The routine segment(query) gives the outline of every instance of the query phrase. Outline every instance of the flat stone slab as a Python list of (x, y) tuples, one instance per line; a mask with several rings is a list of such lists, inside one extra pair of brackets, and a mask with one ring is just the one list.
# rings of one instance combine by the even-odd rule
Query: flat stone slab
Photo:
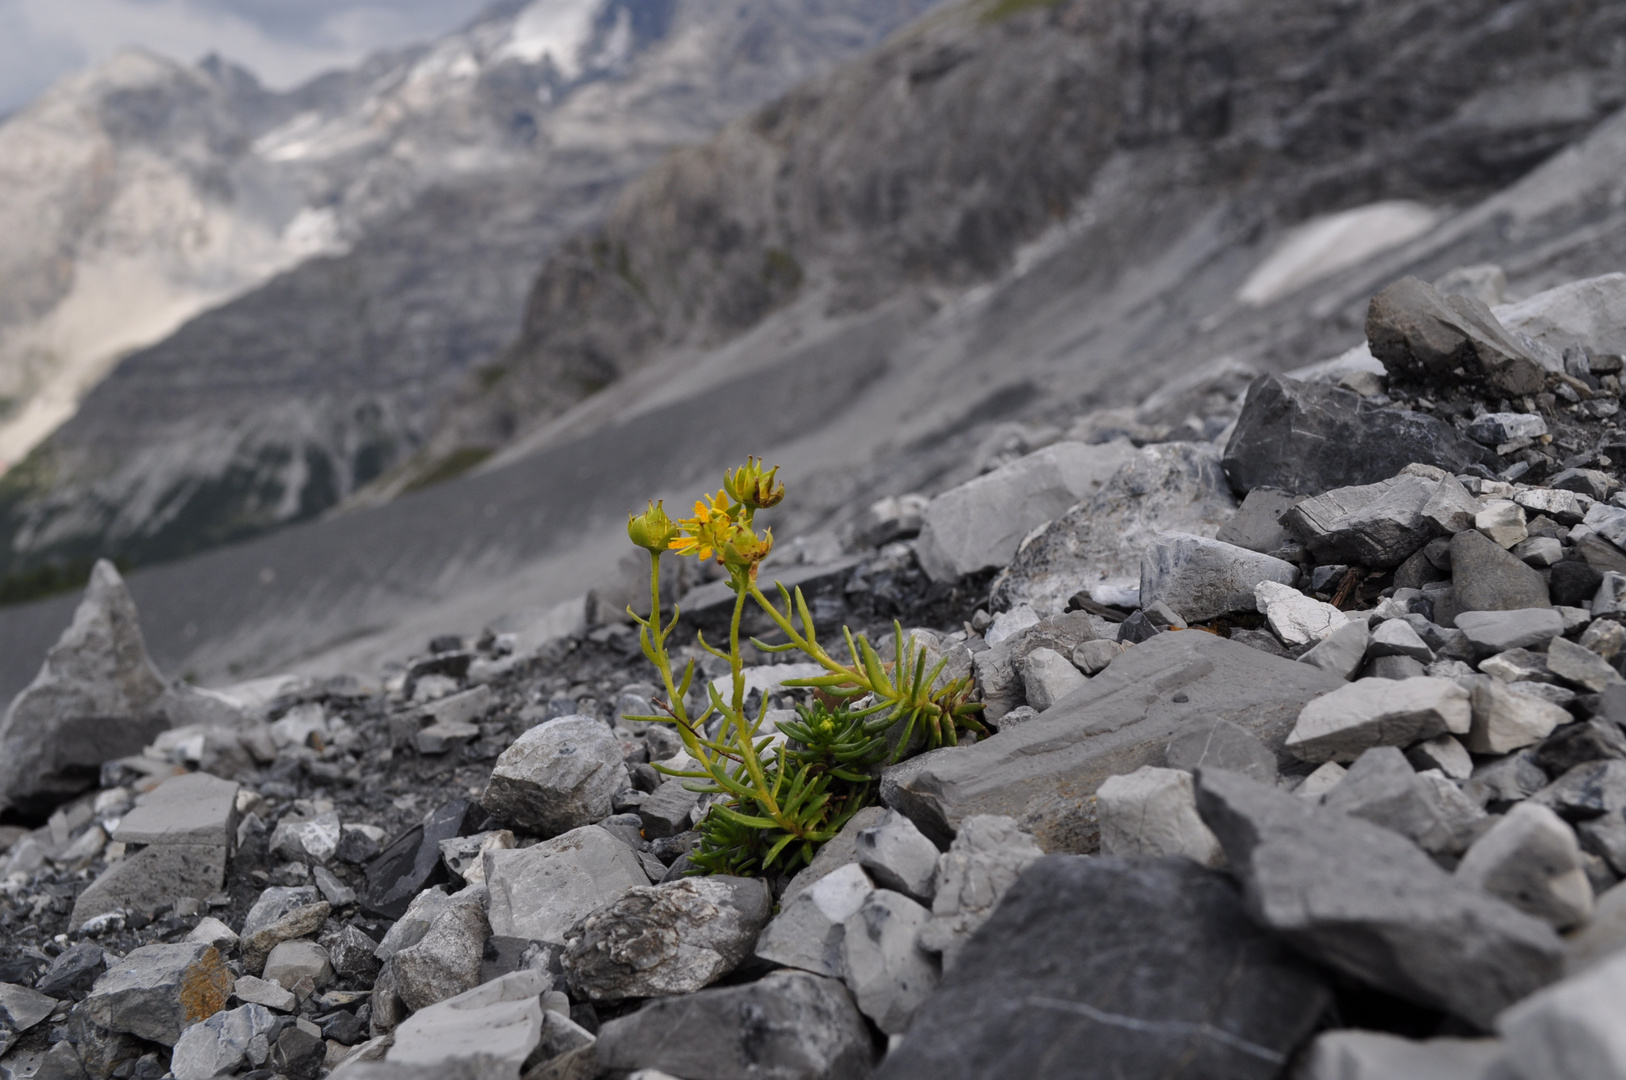
[(633, 888), (650, 884), (635, 851), (601, 827), (590, 824), (528, 848), (487, 851), (484, 855), (491, 931), (496, 936), (519, 937), (563, 945), (567, 931), (582, 917), (616, 900)]
[(230, 847), (235, 837), (237, 784), (205, 773), (190, 773), (169, 779), (148, 794), (139, 798), (135, 807), (121, 819), (112, 836), (113, 840), (130, 844), (188, 843)]
[(1029, 722), (970, 746), (939, 751), (888, 789), (888, 798), (934, 840), (947, 844), (966, 817), (994, 813), (1015, 818), (1050, 852), (1084, 852), (1094, 846), (1096, 828), (1090, 797), (1109, 776), (1128, 773), (1144, 765), (1163, 766), (1167, 744), (1190, 722), (1218, 719), (1232, 722), (1270, 748), (1284, 768), (1296, 762), (1282, 750), (1286, 738), (1305, 703), (1346, 684), (1335, 675), (1199, 631), (1165, 632), (1126, 651), (1086, 686)]
[(995, 1077), (1035, 1080), (1116, 1080), (1133, 1077), (1225, 1077), (1231, 1080), (1270, 1080), (1280, 1075), (1295, 1047), (1312, 1031), (1330, 996), (1321, 974), (1251, 922), (1236, 887), (1224, 876), (1178, 857), (1151, 861), (1050, 855), (1029, 866), (920, 1010), (906, 1036), (875, 1073), (875, 1080), (982, 1080)]
[(150, 911), (184, 897), (202, 898), (220, 891), (225, 881), (227, 848), (221, 845), (195, 844), (158, 844), (138, 851), (113, 864), (77, 897), (70, 918), (69, 927), (76, 930), (93, 918), (117, 911)]

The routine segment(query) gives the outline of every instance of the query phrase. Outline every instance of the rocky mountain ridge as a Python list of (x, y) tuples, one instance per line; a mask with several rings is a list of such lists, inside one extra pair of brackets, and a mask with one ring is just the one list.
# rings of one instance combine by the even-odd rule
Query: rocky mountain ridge
[[(66, 424), (5, 480), (11, 574), (79, 564), (102, 552), (136, 563), (171, 557), (323, 511), (412, 452), (460, 374), (487, 359), (514, 330), (529, 279), (556, 241), (594, 223), (619, 185), (673, 146), (702, 141), (732, 117), (863, 48), (930, 5), (912, 0), (734, 6), (667, 0), (597, 0), (568, 5), (504, 3), (457, 33), (276, 95), (220, 63), (193, 70), (134, 54), (59, 88), (3, 126), (15, 199), (10, 297), (31, 299), (14, 313), (0, 362), (17, 398), (11, 461)], [(88, 200), (63, 206), (63, 195), (90, 185)]]
[[(1169, 1075), (1329, 1080), (1434, 1074), (1489, 1080), (1616, 1080), (1626, 1069), (1615, 1013), (1626, 975), (1626, 446), (1620, 425), (1626, 274), (1579, 280), (1494, 308), (1498, 269), (1393, 281), (1369, 301), (1365, 345), (1332, 361), (1234, 386), (1234, 368), (1188, 380), (1181, 429), (1153, 423), (1172, 396), (1082, 415), (1071, 437), (971, 465), (978, 474), (929, 498), (883, 499), (856, 521), (844, 554), (805, 537), (761, 573), (797, 586), (822, 632), (845, 622), (879, 641), (889, 626), (947, 673), (971, 675), (988, 734), (874, 766), (873, 798), (795, 872), (696, 875), (702, 822), (727, 799), (660, 772), (694, 765), (671, 726), (641, 722), (662, 700), (631, 624), (608, 617), (548, 635), (443, 635), (382, 671), (270, 678), (202, 692), (154, 669), (126, 585), (105, 561), (46, 665), (0, 721), (0, 797), (10, 815), (0, 898), (0, 1067), (13, 1077), (545, 1078), (710, 1080), (771, 1074), (792, 1080)], [(744, 675), (767, 744), (814, 701), (796, 657), (752, 648)], [(684, 588), (676, 658), (696, 661), (695, 704), (729, 672), (695, 635), (730, 620), (729, 589), (717, 580)]]

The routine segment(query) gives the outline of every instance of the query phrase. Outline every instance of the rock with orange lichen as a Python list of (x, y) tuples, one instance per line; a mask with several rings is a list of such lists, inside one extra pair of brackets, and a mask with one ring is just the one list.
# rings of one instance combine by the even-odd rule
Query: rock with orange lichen
[(152, 944), (134, 950), (97, 980), (85, 1002), (91, 1016), (101, 1027), (172, 1046), (186, 1027), (212, 1016), (226, 1006), (234, 978), (216, 948), (200, 943)]

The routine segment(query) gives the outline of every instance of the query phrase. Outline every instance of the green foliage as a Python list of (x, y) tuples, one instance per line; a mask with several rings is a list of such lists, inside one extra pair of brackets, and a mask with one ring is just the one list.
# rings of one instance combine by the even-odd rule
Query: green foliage
[(1056, 6), (1061, 0), (992, 0), (980, 16), (984, 22), (997, 22), (1034, 8)]
[[(696, 767), (688, 769), (656, 768), (685, 779), (690, 789), (716, 796), (700, 826), (701, 840), (692, 860), (706, 872), (745, 875), (799, 869), (861, 808), (873, 801), (874, 780), (882, 763), (901, 759), (915, 746), (928, 749), (957, 744), (961, 731), (986, 732), (976, 717), (969, 676), (939, 683), (947, 658), (931, 663), (925, 647), (911, 649), (900, 625), (894, 624), (893, 661), (885, 661), (868, 641), (843, 628), (846, 662), (828, 653), (819, 640), (805, 597), (776, 584), (780, 603), (769, 600), (757, 585), (758, 569), (772, 548), (772, 534), (757, 535), (753, 516), (783, 499), (784, 488), (752, 458), (744, 468), (726, 473), (722, 490), (696, 503), (694, 518), (673, 522), (658, 503), (628, 521), (629, 538), (651, 556), (651, 615), (646, 619), (627, 609), (639, 627), (641, 647), (660, 674), (666, 698), (655, 702), (665, 715), (626, 719), (674, 725)], [(667, 643), (677, 624), (677, 611), (666, 621), (660, 603), (660, 558), (667, 551), (716, 561), (725, 568), (736, 597), (726, 652), (699, 639), (700, 647), (730, 664), (731, 694), (707, 683), (707, 705), (691, 718), (687, 704), (697, 668), (692, 659), (676, 677)], [(747, 711), (740, 625), (748, 601), (763, 611), (787, 640), (778, 646), (752, 639), (755, 649), (770, 652), (797, 651), (819, 664), (827, 674), (784, 684), (814, 690), (815, 704), (798, 709), (798, 721), (785, 723), (777, 734), (763, 732), (769, 702), (764, 694), (754, 717)]]
[(406, 492), (416, 491), (454, 478), (484, 462), (494, 453), (490, 448), (478, 447), (459, 447), (432, 464), (427, 470), (412, 480), (405, 488)]

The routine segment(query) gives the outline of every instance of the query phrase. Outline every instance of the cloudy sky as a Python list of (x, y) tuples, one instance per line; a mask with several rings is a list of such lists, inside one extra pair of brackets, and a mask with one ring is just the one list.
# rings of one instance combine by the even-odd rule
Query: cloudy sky
[(375, 49), (423, 39), (456, 27), (488, 5), (491, 0), (0, 0), (0, 115), (24, 105), (59, 76), (106, 58), (124, 45), (139, 45), (182, 61), (193, 61), (214, 50), (252, 69), (267, 83), (279, 87), (289, 86), (323, 69), (352, 62)]

